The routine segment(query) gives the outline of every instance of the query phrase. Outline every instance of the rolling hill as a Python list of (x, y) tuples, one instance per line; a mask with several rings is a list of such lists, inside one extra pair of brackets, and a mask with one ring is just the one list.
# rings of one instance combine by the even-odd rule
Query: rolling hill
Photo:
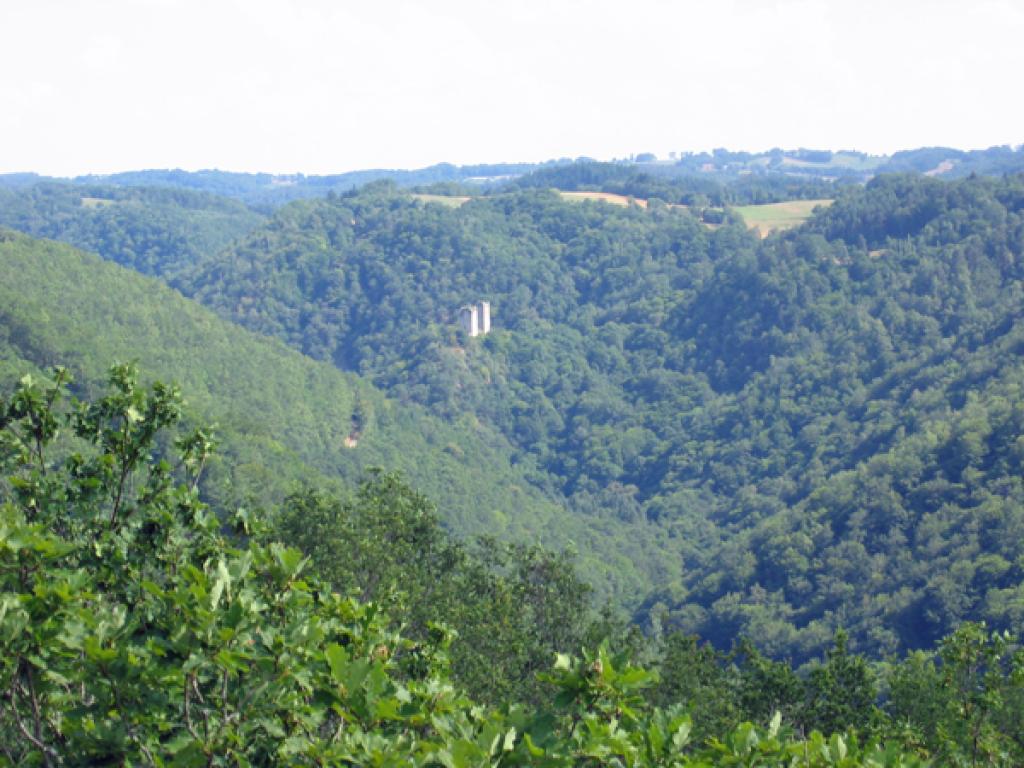
[[(606, 171), (571, 167), (539, 172), (536, 187), (528, 183), (450, 205), (379, 182), (345, 195), (291, 203), (220, 250), (203, 249), (166, 279), (224, 318), (321, 360), (317, 375), (332, 376), (326, 363), (370, 380), (391, 398), (366, 390), (364, 411), (411, 414), (378, 444), (362, 433), (351, 450), (354, 405), (336, 413), (342, 426), (307, 441), (317, 409), (303, 403), (301, 376), (274, 399), (294, 399), (298, 418), (245, 395), (272, 414), (273, 438), (321, 471), (353, 476), (363, 448), (407, 469), (415, 484), (438, 499), (456, 530), (491, 530), (579, 546), (589, 578), (649, 627), (676, 626), (726, 646), (739, 634), (752, 635), (769, 652), (803, 661), (823, 651), (838, 626), (849, 628), (853, 647), (877, 654), (930, 645), (966, 618), (1019, 630), (1022, 619), (1021, 478), (1020, 355), (1024, 192), (1021, 177), (954, 181), (898, 174), (839, 189), (834, 203), (797, 228), (762, 240), (733, 220), (711, 230), (683, 208), (569, 203), (547, 188), (552, 176)], [(129, 336), (114, 325), (110, 333), (63, 328), (42, 345), (106, 362), (114, 347), (91, 350), (92, 337)], [(480, 298), (492, 302), (492, 333), (470, 340), (457, 328), (457, 307)], [(445, 476), (491, 455), (501, 460), (457, 491)], [(42, 329), (61, 300), (53, 293), (22, 314)], [(75, 305), (103, 307), (81, 266)], [(284, 362), (244, 367), (251, 387)], [(205, 358), (176, 364), (194, 376), (219, 364)], [(93, 330), (113, 311), (79, 321)], [(162, 335), (188, 335), (168, 321)], [(509, 503), (521, 491), (539, 502)], [(129, 303), (141, 309), (156, 299), (141, 297)], [(400, 452), (406, 432), (420, 436)]]
[[(801, 227), (763, 241), (731, 223), (711, 232), (685, 210), (573, 204), (544, 189), (483, 196), (454, 208), (413, 199), (392, 187), (377, 185), (337, 199), (296, 203), (279, 211), (268, 224), (201, 265), (184, 289), (223, 315), (345, 369), (364, 373), (396, 398), (415, 400), (448, 420), (469, 413), (498, 430), (544, 472), (580, 519), (626, 524), (621, 547), (655, 527), (655, 587), (637, 614), (643, 622), (674, 624), (726, 645), (738, 634), (752, 634), (772, 652), (806, 659), (826, 647), (837, 625), (851, 628), (856, 645), (876, 653), (929, 645), (964, 618), (985, 618), (999, 626), (1018, 626), (1022, 554), (1013, 531), (1024, 513), (1015, 444), (1018, 317), (1021, 311), (1021, 179), (949, 181), (897, 175), (848, 189)], [(453, 309), (479, 297), (491, 301), (495, 331), (479, 340), (459, 336)], [(901, 476), (891, 463), (915, 468)]]

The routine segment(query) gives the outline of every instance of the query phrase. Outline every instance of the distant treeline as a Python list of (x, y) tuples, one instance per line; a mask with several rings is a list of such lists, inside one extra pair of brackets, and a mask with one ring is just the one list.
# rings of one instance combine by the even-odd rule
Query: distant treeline
[(291, 201), (347, 192), (374, 181), (389, 180), (402, 187), (420, 187), (437, 184), (462, 186), (475, 192), (493, 188), (535, 172), (567, 168), (564, 175), (556, 174), (523, 182), (536, 187), (548, 178), (571, 189), (592, 188), (606, 183), (623, 187), (623, 194), (687, 204), (686, 195), (701, 195), (711, 200), (713, 205), (766, 203), (785, 199), (831, 197), (823, 191), (837, 184), (862, 183), (879, 174), (906, 172), (937, 175), (949, 179), (962, 178), (972, 174), (997, 176), (1024, 171), (1024, 153), (1020, 147), (998, 146), (978, 151), (936, 147), (899, 151), (888, 157), (847, 150), (779, 149), (756, 153), (720, 149), (698, 153), (682, 152), (661, 160), (651, 153), (641, 153), (609, 163), (599, 163), (587, 157), (554, 159), (543, 162), (460, 165), (442, 163), (420, 169), (369, 169), (326, 175), (247, 173), (206, 170), (190, 172), (177, 169), (156, 169), (58, 179), (30, 173), (0, 174), (0, 187), (19, 188), (45, 181), (123, 187), (166, 187), (207, 192), (237, 199), (264, 212)]

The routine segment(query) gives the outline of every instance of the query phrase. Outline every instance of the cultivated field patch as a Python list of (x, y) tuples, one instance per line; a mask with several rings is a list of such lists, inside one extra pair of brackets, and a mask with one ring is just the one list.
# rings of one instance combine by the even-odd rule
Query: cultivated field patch
[(558, 193), (563, 199), (571, 201), (598, 200), (625, 207), (627, 207), (631, 204), (635, 204), (643, 208), (647, 208), (647, 201), (642, 199), (638, 199), (623, 195), (613, 193), (593, 191), (563, 191), (559, 190)]
[(99, 208), (114, 205), (116, 201), (104, 198), (90, 197), (81, 197), (81, 203), (82, 207), (93, 209), (94, 208)]
[(739, 213), (749, 228), (757, 230), (763, 238), (773, 231), (791, 229), (803, 223), (809, 218), (816, 207), (831, 205), (833, 201), (829, 199), (819, 199), (815, 200), (798, 200), (779, 203), (735, 207), (733, 210)]
[(438, 203), (449, 207), (456, 208), (460, 207), (472, 198), (468, 196), (450, 196), (433, 194), (415, 193), (411, 196), (418, 200), (428, 203)]

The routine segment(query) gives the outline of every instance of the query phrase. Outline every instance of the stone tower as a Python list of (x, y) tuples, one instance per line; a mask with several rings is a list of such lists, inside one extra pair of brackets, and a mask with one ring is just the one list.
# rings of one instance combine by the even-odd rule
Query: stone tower
[(478, 327), (480, 335), (487, 334), (490, 330), (491, 326), (490, 313), (490, 304), (486, 301), (479, 301), (477, 305), (478, 319)]
[(474, 305), (467, 305), (460, 308), (459, 315), (459, 324), (470, 337), (474, 337), (480, 334), (479, 313), (478, 307)]
[(459, 323), (468, 336), (473, 337), (486, 334), (490, 331), (491, 326), (490, 313), (490, 304), (486, 301), (479, 301), (475, 304), (462, 306), (459, 311)]

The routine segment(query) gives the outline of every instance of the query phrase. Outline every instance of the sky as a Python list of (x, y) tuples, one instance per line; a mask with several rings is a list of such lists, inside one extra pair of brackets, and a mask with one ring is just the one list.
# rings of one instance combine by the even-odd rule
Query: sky
[(532, 162), (579, 155), (608, 160), (638, 153), (784, 148), (855, 149), (875, 154), (935, 144), (966, 149), (1024, 142), (1024, 102), (1019, 93), (1024, 64), (1024, 3), (1019, 0), (615, 0), (359, 0), (0, 0), (0, 172), (34, 172), (61, 176), (149, 168), (171, 168), (321, 174), (368, 168), (415, 168), (437, 163)]

